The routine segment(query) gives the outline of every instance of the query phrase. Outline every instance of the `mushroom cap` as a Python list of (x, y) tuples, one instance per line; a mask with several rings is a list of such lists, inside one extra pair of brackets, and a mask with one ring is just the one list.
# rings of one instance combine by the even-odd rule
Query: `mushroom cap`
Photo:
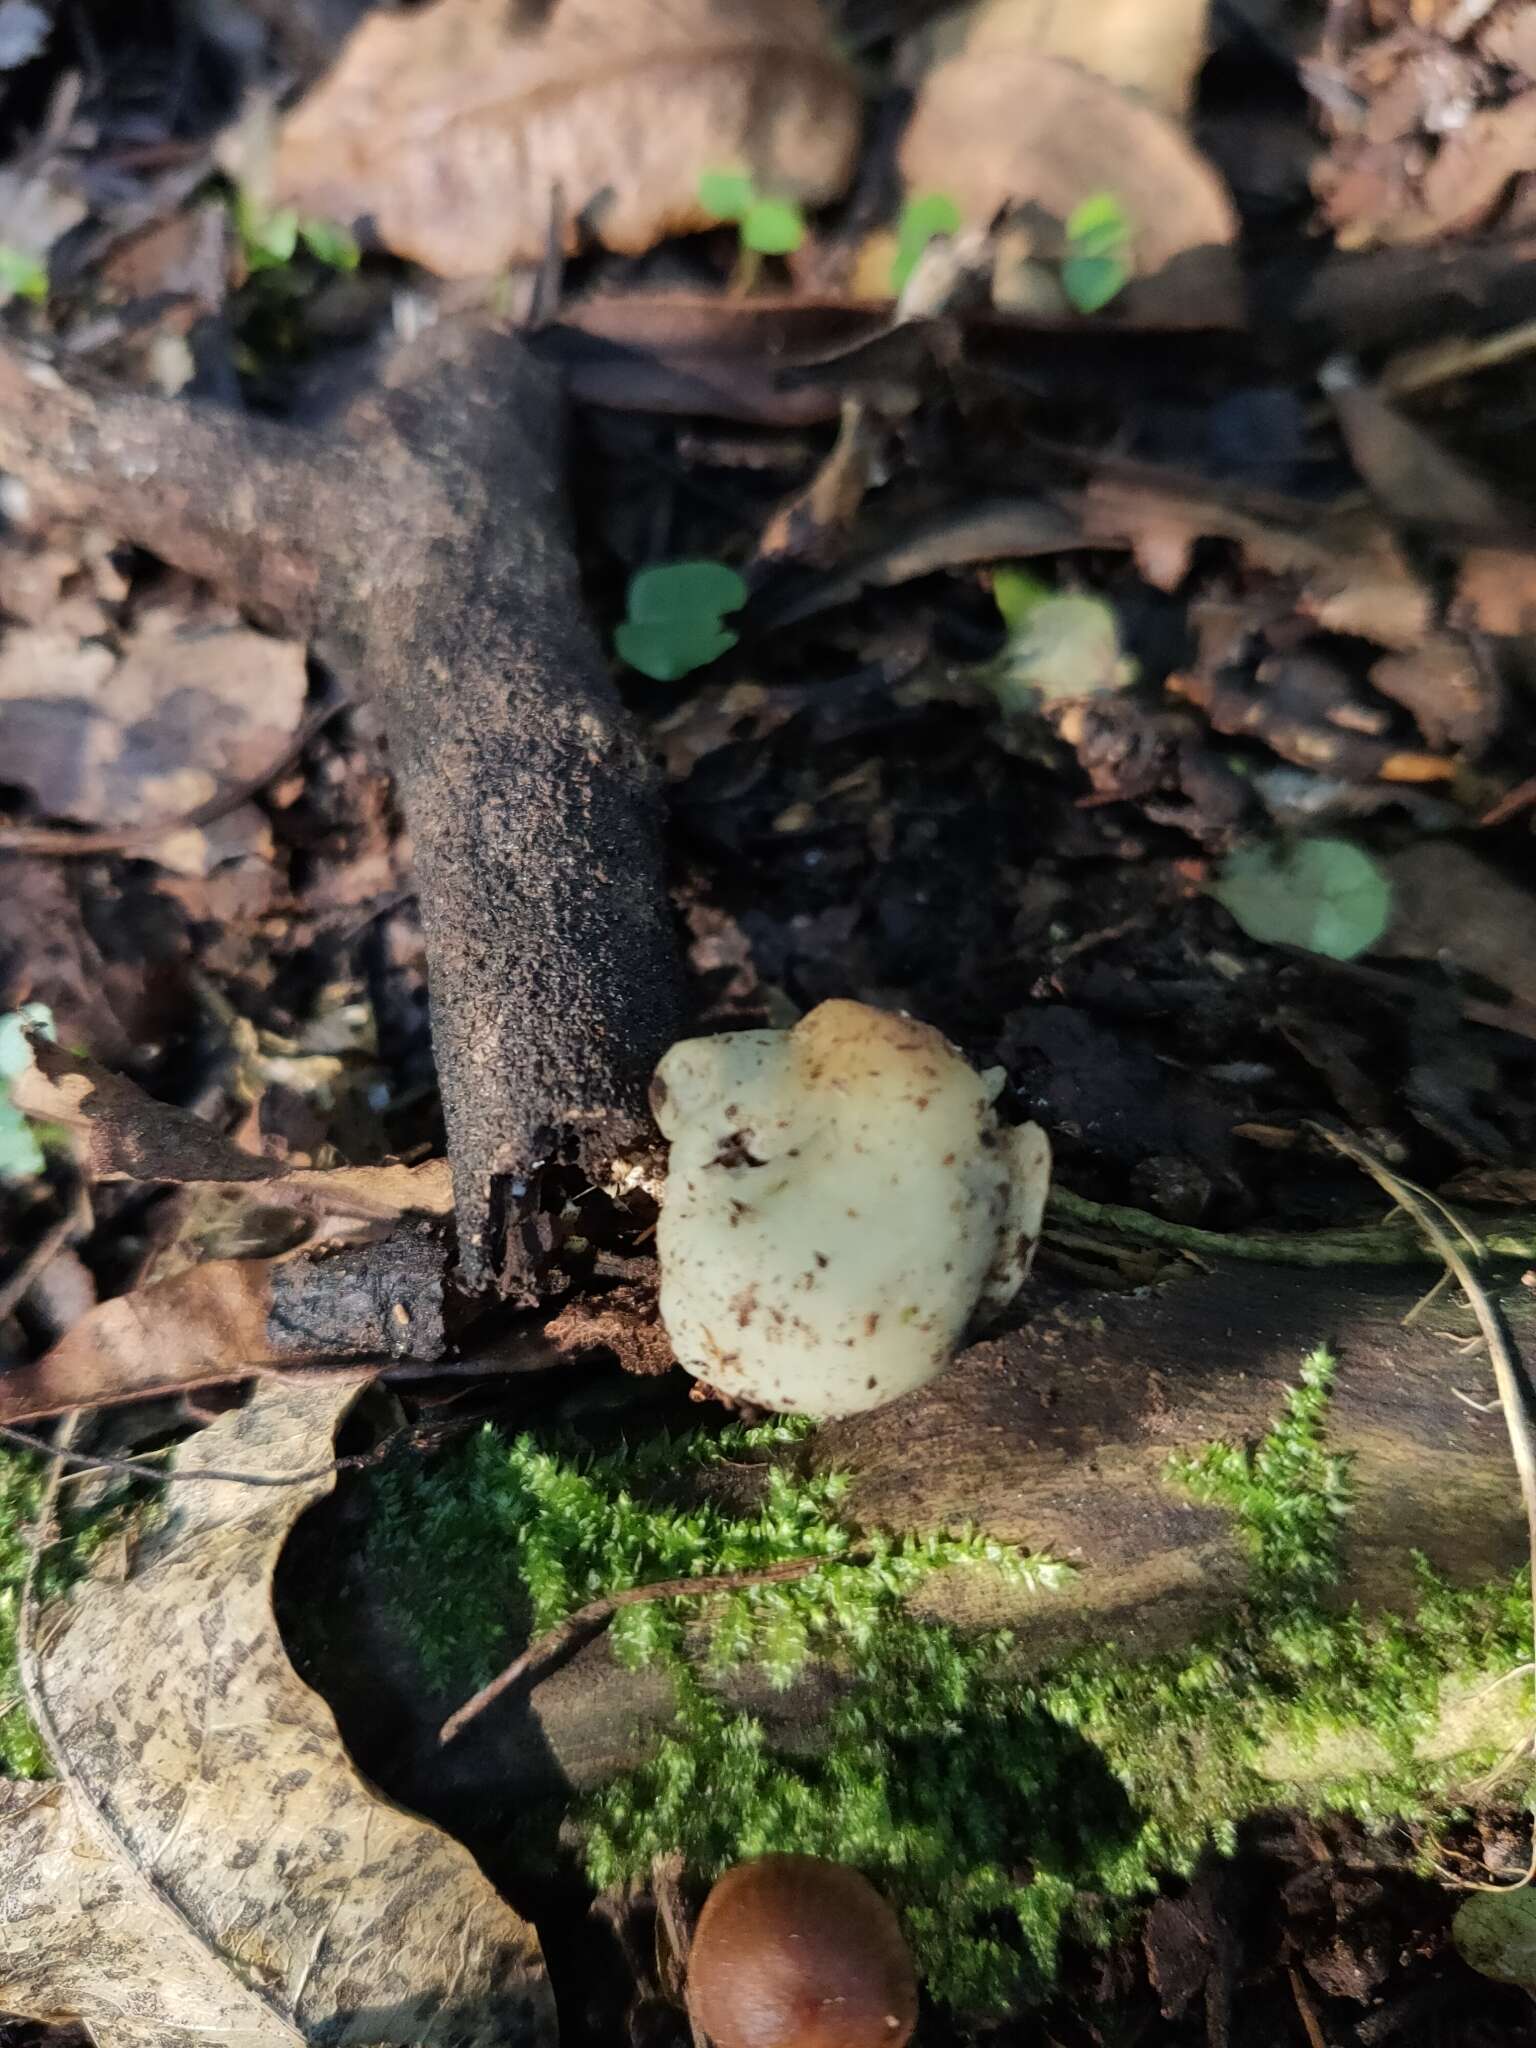
[(858, 1871), (820, 1858), (788, 1854), (767, 1856), (735, 1866), (721, 1877), (704, 1905), (690, 1956), (688, 1995), (692, 2018), (718, 2048), (905, 2048), (917, 2021), (918, 1995), (914, 1965), (892, 1907)]
[(657, 1234), (661, 1317), (680, 1364), (724, 1395), (773, 1409), (833, 1418), (881, 1405), (927, 1382), (947, 1366), (1000, 1258), (1010, 1226), (1010, 1154), (1001, 1143), (994, 1103), (1001, 1076), (981, 1077), (939, 1032), (910, 1018), (835, 999), (819, 1005), (789, 1032), (757, 1031), (684, 1041), (671, 1048), (657, 1069), (651, 1101), (672, 1153)]

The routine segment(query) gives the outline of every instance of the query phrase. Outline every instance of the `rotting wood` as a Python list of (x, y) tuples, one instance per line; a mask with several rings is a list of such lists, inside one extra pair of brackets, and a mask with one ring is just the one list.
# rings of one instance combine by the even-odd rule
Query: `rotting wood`
[[(1476, 1326), (1463, 1304), (1448, 1301), (1407, 1329), (1401, 1320), (1424, 1292), (1417, 1276), (1363, 1269), (1317, 1271), (1234, 1266), (1182, 1272), (1156, 1288), (1035, 1303), (1025, 1324), (969, 1348), (946, 1376), (888, 1407), (823, 1427), (811, 1454), (851, 1474), (850, 1521), (902, 1529), (973, 1523), (1004, 1539), (1072, 1561), (1079, 1571), (1062, 1591), (1032, 1594), (973, 1572), (941, 1574), (918, 1595), (916, 1609), (939, 1620), (1012, 1628), (1024, 1666), (1037, 1669), (1087, 1645), (1114, 1643), (1131, 1656), (1183, 1649), (1242, 1606), (1252, 1566), (1230, 1515), (1192, 1501), (1166, 1478), (1170, 1457), (1216, 1440), (1257, 1441), (1275, 1424), (1306, 1352), (1327, 1341), (1341, 1359), (1328, 1416), (1328, 1447), (1353, 1454), (1356, 1508), (1345, 1526), (1341, 1598), (1371, 1613), (1408, 1612), (1419, 1594), (1416, 1551), (1455, 1585), (1477, 1585), (1516, 1569), (1525, 1556), (1525, 1526), (1501, 1416), (1467, 1406), (1492, 1391), (1489, 1361), (1466, 1348)], [(358, 1723), (346, 1726), (366, 1769), (387, 1752), (393, 1790), (450, 1824), (489, 1797), (533, 1796), (592, 1784), (636, 1762), (671, 1710), (665, 1676), (620, 1668), (598, 1640), (476, 1719), (446, 1751), (438, 1747), (438, 1723), (458, 1698), (425, 1695), (411, 1654), (366, 1586), (355, 1586), (335, 1645), (343, 1697), (348, 1666), (361, 1673)], [(775, 1740), (806, 1744), (841, 1688), (836, 1671), (816, 1664), (786, 1693), (749, 1666), (729, 1676), (723, 1690), (758, 1716)], [(1506, 1265), (1496, 1291), (1519, 1329), (1536, 1329), (1536, 1297)], [(1490, 1738), (1477, 1713), (1462, 1699), (1447, 1708), (1452, 1754)], [(1495, 1724), (1515, 1697), (1507, 1685), (1486, 1702)], [(1282, 1775), (1305, 1779), (1318, 1764), (1287, 1756)]]
[(470, 1287), (503, 1275), (518, 1200), (545, 1161), (565, 1154), (596, 1175), (649, 1132), (642, 1097), (654, 1061), (681, 1030), (680, 981), (661, 868), (659, 807), (651, 772), (615, 693), (584, 607), (563, 504), (559, 388), (514, 338), (447, 322), (396, 350), (317, 428), (118, 392), (97, 397), (65, 385), (50, 367), (0, 351), (0, 467), (26, 489), (34, 515), (88, 520), (219, 586), (261, 622), (298, 635), (379, 701), (412, 839), (428, 956), (434, 1037), (458, 1207), (461, 1273)]

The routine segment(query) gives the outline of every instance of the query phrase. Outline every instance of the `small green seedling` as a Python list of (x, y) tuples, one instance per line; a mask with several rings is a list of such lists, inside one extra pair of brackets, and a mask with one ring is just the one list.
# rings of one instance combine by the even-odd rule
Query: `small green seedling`
[(1125, 687), (1137, 679), (1137, 664), (1122, 649), (1116, 612), (1106, 601), (1086, 593), (1058, 592), (1024, 570), (1003, 566), (993, 573), (993, 595), (1009, 631), (1008, 643), (990, 681), (1006, 715), (1029, 714), (1047, 706)]
[(1347, 840), (1315, 836), (1286, 844), (1241, 848), (1226, 858), (1209, 886), (1209, 893), (1227, 909), (1248, 936), (1266, 944), (1289, 945), (1334, 959), (1350, 960), (1369, 950), (1385, 932), (1391, 916), (1392, 890), (1388, 877), (1370, 854)]
[(1497, 1890), (1474, 1893), (1459, 1907), (1452, 1924), (1453, 1943), (1465, 1961), (1479, 1973), (1498, 1982), (1519, 1985), (1536, 1993), (1536, 1891), (1524, 1883)]
[(703, 173), (696, 188), (702, 207), (717, 219), (737, 224), (742, 248), (757, 257), (788, 254), (799, 248), (805, 236), (805, 220), (799, 204), (792, 199), (761, 194), (749, 172), (737, 170), (716, 170)]
[(673, 681), (711, 663), (738, 643), (738, 635), (722, 623), (725, 615), (736, 612), (747, 600), (747, 586), (737, 571), (719, 563), (695, 559), (656, 566), (636, 572), (629, 586), (627, 616), (615, 631), (614, 650), (631, 667), (657, 681)]
[(356, 269), (360, 260), (360, 247), (348, 229), (335, 222), (301, 217), (294, 209), (267, 209), (242, 190), (235, 197), (234, 215), (247, 271), (252, 274), (280, 269), (292, 262), (301, 246), (322, 265), (342, 272)]
[(929, 243), (937, 237), (957, 232), (961, 224), (960, 211), (953, 199), (941, 191), (912, 195), (904, 205), (897, 227), (897, 249), (891, 272), (891, 290), (898, 296), (904, 289)]
[(32, 1054), (27, 1038), (28, 1030), (37, 1031), (52, 1040), (56, 1034), (52, 1013), (48, 1006), (34, 1001), (0, 1018), (0, 1181), (20, 1182), (34, 1177), (45, 1168), (44, 1154), (31, 1124), (11, 1098), (10, 1083), (31, 1064)]
[(1090, 314), (1105, 308), (1123, 289), (1131, 276), (1132, 224), (1116, 195), (1106, 191), (1089, 196), (1074, 209), (1065, 225), (1066, 251), (1061, 268), (1061, 285), (1072, 305), (1079, 313)]
[(47, 299), (49, 285), (47, 269), (37, 256), (9, 244), (0, 243), (0, 303), (18, 297), (40, 304)]

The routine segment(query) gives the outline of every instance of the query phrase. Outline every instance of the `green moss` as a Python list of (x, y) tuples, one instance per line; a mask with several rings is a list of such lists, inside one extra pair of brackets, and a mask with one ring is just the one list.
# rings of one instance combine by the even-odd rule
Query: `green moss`
[[(814, 1650), (862, 1652), (923, 1580), (948, 1565), (986, 1566), (1019, 1585), (1046, 1588), (1061, 1582), (1068, 1568), (972, 1533), (915, 1535), (856, 1530), (840, 1514), (848, 1483), (841, 1473), (801, 1474), (781, 1459), (812, 1431), (809, 1422), (791, 1421), (678, 1438), (664, 1435), (598, 1457), (571, 1438), (546, 1444), (524, 1435), (509, 1443), (487, 1428), (429, 1471), (410, 1465), (380, 1475), (368, 1555), (432, 1682), (447, 1689), (478, 1685), (503, 1664), (513, 1641), (545, 1631), (596, 1597), (662, 1579), (749, 1571), (792, 1559), (825, 1558), (825, 1564), (800, 1581), (751, 1587), (711, 1598), (645, 1602), (621, 1609), (608, 1633), (614, 1655), (631, 1668), (662, 1661), (686, 1670), (692, 1630), (704, 1629), (703, 1665), (713, 1675), (751, 1659), (787, 1686)], [(750, 1508), (728, 1506), (708, 1494), (742, 1464), (760, 1466), (760, 1499)]]
[(1253, 1558), (1258, 1588), (1282, 1590), (1288, 1600), (1301, 1588), (1316, 1589), (1337, 1581), (1339, 1524), (1350, 1509), (1350, 1457), (1324, 1448), (1323, 1426), (1338, 1361), (1321, 1346), (1303, 1360), (1298, 1384), (1288, 1392), (1279, 1420), (1265, 1438), (1253, 1447), (1214, 1442), (1195, 1455), (1177, 1455), (1169, 1464), (1169, 1478), (1203, 1503), (1226, 1507), (1235, 1515)]
[[(0, 1450), (0, 1777), (27, 1779), (49, 1776), (47, 1755), (22, 1703), (17, 1634), (30, 1554), (31, 1532), (42, 1507), (44, 1467), (42, 1461), (22, 1453)], [(39, 1562), (37, 1592), (41, 1601), (57, 1596), (78, 1578), (97, 1549), (120, 1520), (120, 1505), (117, 1500), (85, 1511), (66, 1514), (59, 1539), (46, 1548)]]
[[(1169, 1476), (1237, 1517), (1255, 1564), (1246, 1607), (1182, 1653), (1134, 1660), (1107, 1646), (1028, 1675), (1007, 1632), (969, 1633), (912, 1618), (904, 1599), (929, 1571), (955, 1562), (984, 1563), (1032, 1586), (1058, 1582), (1062, 1568), (976, 1537), (867, 1539), (840, 1519), (844, 1480), (796, 1470), (804, 1423), (654, 1442), (602, 1458), (485, 1434), (438, 1467), (386, 1475), (371, 1551), (434, 1682), (455, 1696), (487, 1677), (517, 1640), (606, 1591), (685, 1573), (726, 1571), (813, 1553), (828, 1565), (809, 1579), (707, 1602), (657, 1602), (624, 1610), (613, 1630), (617, 1654), (670, 1672), (677, 1718), (644, 1764), (585, 1799), (576, 1817), (594, 1883), (644, 1879), (654, 1854), (679, 1851), (699, 1879), (768, 1849), (828, 1854), (863, 1867), (898, 1905), (932, 1995), (965, 2011), (996, 2010), (1048, 1987), (1064, 1933), (1095, 1937), (1167, 1874), (1185, 1872), (1208, 1846), (1228, 1847), (1244, 1815), (1286, 1801), (1380, 1818), (1424, 1810), (1477, 1760), (1423, 1760), (1446, 1677), (1510, 1672), (1523, 1661), (1530, 1623), (1526, 1578), (1458, 1593), (1421, 1566), (1421, 1593), (1411, 1617), (1375, 1620), (1327, 1605), (1350, 1491), (1348, 1463), (1323, 1442), (1333, 1360), (1312, 1354), (1273, 1431), (1255, 1447), (1213, 1446), (1178, 1463)], [(775, 1749), (759, 1720), (724, 1701), (712, 1680), (749, 1656), (786, 1684), (812, 1649), (845, 1681), (811, 1751)], [(1275, 1756), (1305, 1757), (1338, 1733), (1369, 1732), (1372, 1768), (1299, 1785), (1276, 1777)], [(759, 1505), (742, 1511), (711, 1497), (726, 1467), (769, 1460)]]

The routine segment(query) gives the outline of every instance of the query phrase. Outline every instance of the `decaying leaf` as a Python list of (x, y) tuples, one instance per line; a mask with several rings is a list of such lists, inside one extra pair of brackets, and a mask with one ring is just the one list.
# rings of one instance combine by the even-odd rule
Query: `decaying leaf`
[(909, 190), (942, 189), (954, 199), (966, 221), (984, 225), (1005, 208), (1026, 209), (1063, 225), (1084, 199), (1106, 190), (1121, 198), (1133, 228), (1130, 250), (1138, 317), (1176, 324), (1219, 325), (1242, 315), (1235, 258), (1236, 213), (1219, 177), (1169, 116), (1077, 65), (1023, 45), (974, 53), (968, 49), (938, 65), (923, 83), (901, 150), (901, 167)]
[(1384, 862), (1395, 892), (1392, 922), (1378, 949), (1385, 954), (1433, 961), (1506, 989), (1518, 1002), (1536, 1006), (1536, 951), (1531, 944), (1536, 928), (1536, 909), (1529, 889), (1507, 878), (1462, 845), (1446, 840), (1421, 840), (1394, 853)]
[(310, 1210), (390, 1220), (411, 1213), (441, 1217), (452, 1213), (451, 1180), (447, 1160), (431, 1160), (414, 1167), (399, 1163), (290, 1171), (282, 1162), (247, 1152), (193, 1113), (155, 1100), (133, 1082), (59, 1046), (34, 1039), (32, 1063), (14, 1078), (11, 1098), (31, 1117), (66, 1125), (75, 1132), (81, 1164), (94, 1179), (223, 1185), (262, 1182), (264, 1196)]
[(1453, 623), (1503, 637), (1522, 637), (1536, 632), (1536, 554), (1521, 549), (1485, 547), (1468, 549), (1461, 561), (1451, 616)]
[(1210, 0), (1098, 0), (1090, 7), (1078, 0), (978, 0), (976, 4), (943, 18), (913, 39), (907, 69), (915, 57), (925, 68), (963, 53), (982, 59), (1024, 48), (1070, 61), (1134, 93), (1176, 119), (1189, 112), (1195, 79), (1206, 55)]
[(303, 645), (261, 634), (228, 615), (188, 618), (169, 606), (148, 611), (115, 652), (104, 637), (112, 623), (101, 606), (65, 599), (47, 624), (12, 627), (0, 642), (0, 740), (8, 781), (28, 787), (42, 812), (88, 824), (129, 828), (186, 818), (231, 787), (256, 779), (279, 763), (299, 726), (308, 685)]
[(10, 1424), (84, 1405), (106, 1405), (252, 1377), (268, 1368), (325, 1361), (441, 1357), (445, 1345), (441, 1305), (448, 1252), (439, 1238), (420, 1226), (403, 1228), (381, 1241), (327, 1253), (302, 1252), (289, 1257), (211, 1260), (93, 1306), (37, 1362), (0, 1374), (0, 1423)]
[(1521, 1985), (1536, 1991), (1536, 1893), (1527, 1886), (1510, 1885), (1506, 1888), (1480, 1892), (1464, 1900), (1456, 1913), (1452, 1928), (1454, 1944), (1466, 1962), (1483, 1975), (1502, 1983)]
[(1105, 476), (1092, 482), (1082, 501), (1083, 533), (1094, 541), (1129, 543), (1148, 579), (1165, 588), (1177, 586), (1195, 539), (1220, 536), (1238, 544), (1251, 568), (1297, 581), (1297, 609), (1326, 630), (1370, 638), (1391, 649), (1412, 649), (1429, 633), (1432, 613), (1428, 593), (1377, 514), (1349, 506), (1333, 511), (1297, 506), (1244, 505), (1231, 492), (1215, 493), (1189, 480)]
[(247, 1407), (218, 1419), (186, 1454), (188, 1466), (296, 1479), (290, 1486), (208, 1483), (176, 1487), (164, 1519), (140, 1539), (125, 1577), (101, 1570), (40, 1622), (23, 1673), (29, 1705), (60, 1771), (59, 1784), (11, 1789), (0, 1812), (0, 2008), (24, 2015), (81, 2018), (104, 2048), (292, 2048), (295, 2043), (411, 2044), (411, 2048), (527, 2048), (556, 2041), (554, 2010), (535, 1935), (490, 1888), (467, 1852), (439, 1829), (384, 1800), (353, 1768), (327, 1705), (295, 1675), (272, 1609), (271, 1574), (294, 1521), (331, 1487), (327, 1451), (357, 1381), (260, 1387)]
[(1479, 544), (1529, 536), (1532, 524), (1523, 510), (1378, 390), (1362, 381), (1347, 362), (1327, 364), (1322, 377), (1354, 465), (1382, 508), (1396, 520), (1446, 539)]
[(1479, 750), (1496, 737), (1504, 716), (1504, 693), (1496, 670), (1469, 641), (1447, 632), (1429, 636), (1420, 647), (1381, 658), (1369, 671), (1373, 689), (1409, 710), (1430, 747)]
[(534, 20), (504, 0), (437, 0), (428, 8), (370, 14), (354, 33), (333, 70), (291, 113), (276, 140), (273, 198), (300, 211), (370, 229), (385, 247), (447, 277), (481, 276), (543, 255), (558, 189), (567, 221), (580, 221), (608, 248), (637, 253), (670, 234), (714, 225), (697, 194), (701, 174), (726, 167), (747, 171), (759, 190), (813, 204), (835, 196), (847, 182), (858, 137), (858, 100), (851, 77), (831, 49), (818, 0), (779, 0), (768, 9), (751, 0), (557, 0)]

